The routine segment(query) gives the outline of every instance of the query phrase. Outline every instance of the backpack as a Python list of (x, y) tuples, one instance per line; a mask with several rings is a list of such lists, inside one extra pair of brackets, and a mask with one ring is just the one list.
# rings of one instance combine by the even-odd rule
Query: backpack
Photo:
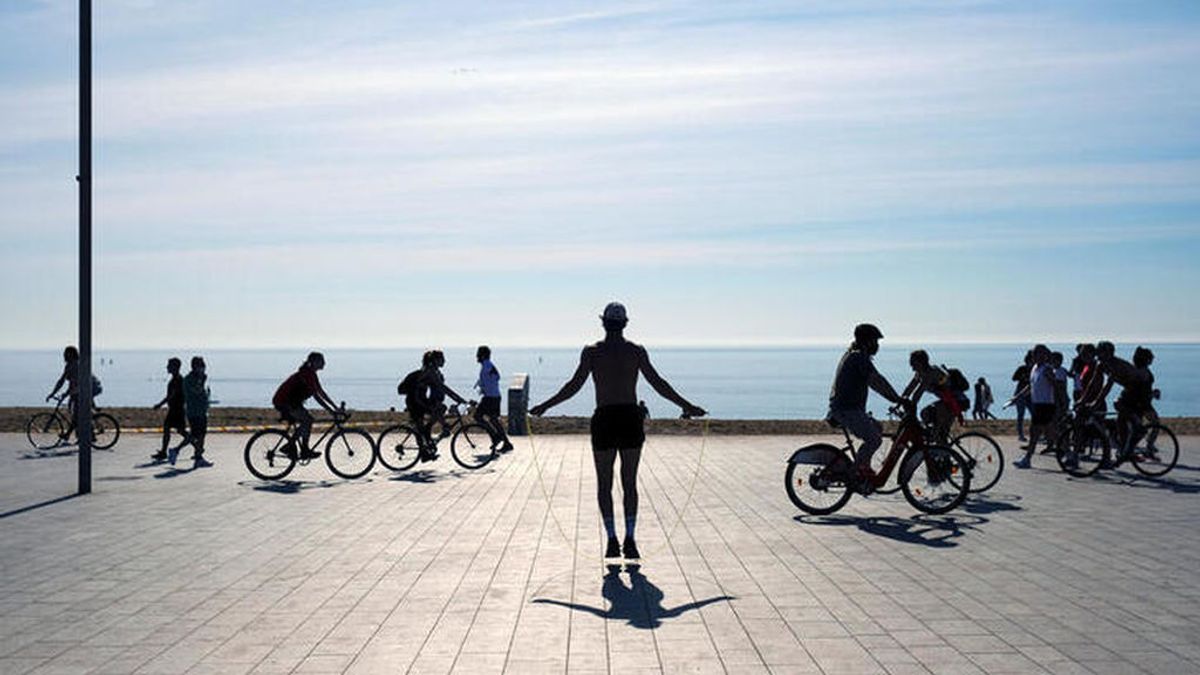
[(93, 397), (97, 396), (101, 394), (103, 390), (102, 384), (100, 380), (97, 376), (93, 375), (91, 376), (92, 386), (92, 395)]
[(409, 372), (397, 386), (397, 393), (401, 396), (407, 397), (416, 394), (419, 387), (419, 382), (422, 372), (420, 369)]
[(958, 392), (967, 392), (970, 388), (970, 383), (961, 370), (954, 368), (946, 368), (948, 379), (947, 383), (951, 390)]

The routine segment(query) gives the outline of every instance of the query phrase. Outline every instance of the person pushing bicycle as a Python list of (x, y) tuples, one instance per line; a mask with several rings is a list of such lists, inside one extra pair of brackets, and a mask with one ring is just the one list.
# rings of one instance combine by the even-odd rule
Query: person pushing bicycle
[[(309, 398), (314, 398), (326, 411), (336, 415), (339, 409), (322, 387), (317, 374), (325, 365), (325, 357), (319, 352), (311, 352), (297, 371), (290, 376), (279, 386), (272, 399), (273, 405), (284, 420), (297, 425), (297, 435), (301, 444), (299, 460), (311, 460), (321, 455), (309, 448), (309, 441), (313, 420), (310, 413), (305, 409), (304, 404)], [(295, 453), (296, 449), (289, 445), (285, 452)]]
[(866, 412), (868, 389), (872, 389), (894, 404), (911, 407), (912, 403), (897, 393), (890, 383), (875, 368), (872, 358), (879, 351), (879, 341), (884, 336), (876, 326), (863, 323), (854, 328), (854, 340), (839, 361), (831, 389), (828, 418), (862, 441), (856, 453), (855, 462), (860, 486), (872, 486), (875, 476), (871, 466), (871, 458), (882, 443), (882, 425)]

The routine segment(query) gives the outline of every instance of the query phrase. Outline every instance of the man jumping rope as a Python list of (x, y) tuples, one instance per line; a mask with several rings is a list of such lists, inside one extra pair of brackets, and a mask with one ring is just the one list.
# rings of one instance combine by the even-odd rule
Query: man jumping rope
[[(681, 407), (685, 417), (703, 417), (707, 412), (683, 398), (654, 369), (645, 348), (624, 339), (623, 331), (628, 322), (626, 310), (622, 304), (614, 302), (606, 306), (601, 318), (605, 333), (605, 339), (582, 349), (578, 368), (570, 380), (551, 398), (529, 410), (530, 414), (540, 416), (552, 407), (575, 396), (591, 374), (595, 389), (596, 409), (591, 419), (591, 439), (598, 484), (598, 504), (608, 539), (605, 557), (613, 557), (640, 558), (635, 539), (638, 498), (636, 478), (644, 437), (644, 420), (636, 392), (638, 373), (642, 374), (659, 395)], [(616, 536), (612, 490), (615, 460), (619, 453), (621, 460), (621, 479), (625, 520), (625, 536), (622, 548)]]

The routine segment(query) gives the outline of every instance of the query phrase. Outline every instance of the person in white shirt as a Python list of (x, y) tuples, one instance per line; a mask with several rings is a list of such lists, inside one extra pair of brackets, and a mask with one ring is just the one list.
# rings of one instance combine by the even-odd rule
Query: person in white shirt
[(1047, 432), (1049, 425), (1053, 422), (1056, 409), (1055, 400), (1055, 390), (1056, 386), (1055, 369), (1051, 364), (1051, 351), (1045, 345), (1039, 344), (1034, 347), (1033, 352), (1034, 361), (1031, 369), (1029, 390), (1032, 407), (1032, 414), (1029, 445), (1022, 447), (1027, 453), (1013, 464), (1018, 468), (1029, 468), (1031, 457), (1042, 435)]
[(475, 419), (489, 430), (493, 447), (499, 452), (508, 452), (513, 448), (500, 421), (501, 404), (500, 373), (491, 360), (491, 349), (487, 346), (479, 346), (475, 357), (481, 368), (475, 387), (481, 393), (481, 399), (475, 413)]

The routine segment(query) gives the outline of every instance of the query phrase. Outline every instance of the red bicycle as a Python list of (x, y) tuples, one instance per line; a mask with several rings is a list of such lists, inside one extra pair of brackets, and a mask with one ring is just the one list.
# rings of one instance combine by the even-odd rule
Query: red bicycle
[(941, 514), (956, 508), (964, 501), (970, 490), (971, 474), (970, 464), (958, 451), (943, 445), (928, 444), (913, 405), (903, 408), (898, 430), (874, 479), (864, 484), (854, 463), (855, 447), (848, 431), (831, 421), (831, 426), (841, 429), (846, 439), (846, 446), (840, 447), (827, 443), (812, 444), (796, 450), (788, 460), (785, 478), (785, 485), (788, 496), (799, 509), (814, 515), (825, 515), (838, 511), (848, 502), (853, 491), (867, 495), (884, 486), (895, 469), (899, 468), (898, 481), (906, 500), (917, 510), (932, 514)]

